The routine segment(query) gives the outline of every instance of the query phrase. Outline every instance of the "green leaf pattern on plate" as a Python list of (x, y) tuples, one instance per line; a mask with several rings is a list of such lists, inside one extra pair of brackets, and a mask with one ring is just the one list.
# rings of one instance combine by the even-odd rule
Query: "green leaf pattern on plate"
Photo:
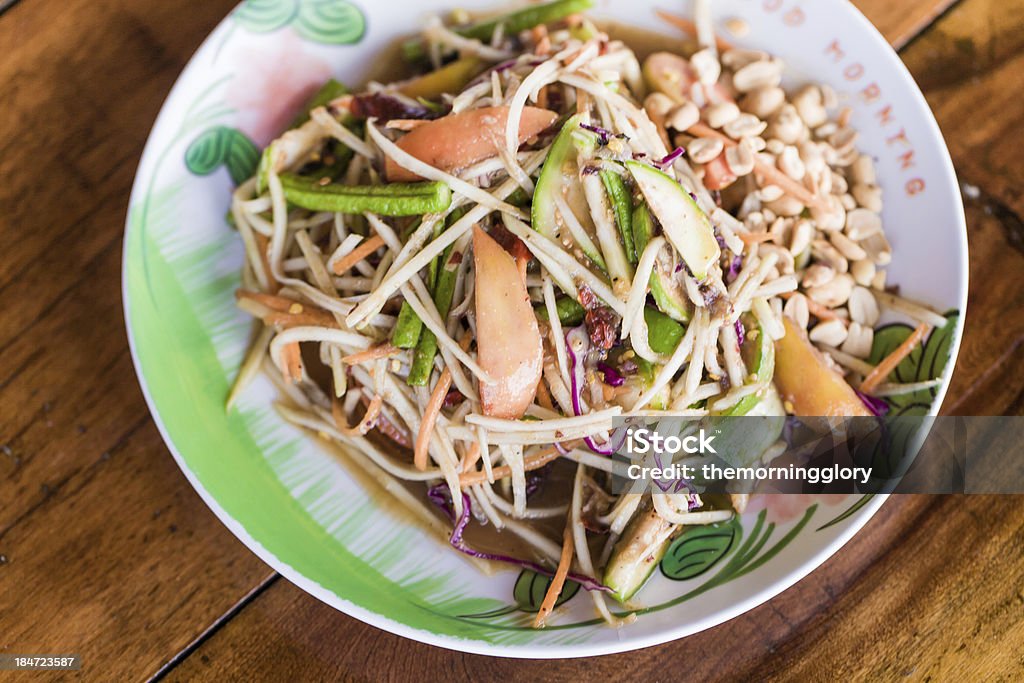
[(290, 25), (300, 37), (313, 42), (330, 45), (357, 44), (364, 35), (366, 27), (365, 17), (360, 9), (346, 0), (246, 0), (233, 15), (234, 19), (246, 29), (256, 33), (268, 33)]
[[(898, 382), (917, 382), (931, 380), (942, 376), (947, 365), (954, 334), (958, 325), (959, 312), (953, 311), (946, 314), (947, 323), (943, 328), (932, 331), (924, 343), (898, 365), (888, 380)], [(883, 326), (876, 330), (872, 350), (868, 362), (876, 364), (891, 352), (913, 332), (912, 326), (900, 323)], [(936, 395), (936, 390), (932, 389), (886, 399), (895, 415), (927, 415)], [(870, 501), (874, 494), (869, 493), (864, 495), (842, 512), (819, 527), (817, 531), (826, 529), (845, 520)], [(874, 462), (873, 466), (887, 467), (887, 462)], [(895, 434), (893, 438), (906, 439), (906, 434)], [(901, 452), (897, 447), (893, 452)]]
[[(536, 613), (540, 608), (552, 580), (552, 577), (545, 576), (531, 570), (523, 570), (518, 577), (513, 590), (513, 597), (518, 606), (525, 611)], [(576, 595), (581, 585), (573, 581), (567, 580), (561, 593), (555, 603), (556, 607), (564, 603)]]
[(231, 178), (236, 185), (241, 183), (253, 175), (259, 160), (259, 150), (247, 136), (237, 129), (225, 126), (215, 126), (204, 131), (193, 140), (186, 150), (185, 163), (190, 172), (196, 175), (209, 175), (222, 166), (226, 167)]
[(660, 567), (663, 574), (672, 580), (687, 580), (699, 576), (712, 568), (729, 552), (737, 535), (739, 523), (735, 517), (727, 523), (693, 527), (688, 528), (672, 543), (661, 562)]
[(277, 30), (287, 25), (293, 21), (298, 12), (298, 0), (247, 0), (238, 7), (233, 15), (234, 19), (245, 28), (256, 33), (265, 33)]
[[(941, 377), (947, 363), (959, 316), (957, 312), (947, 313), (947, 323), (943, 328), (933, 330), (923, 344), (918, 346), (910, 355), (901, 362), (889, 377), (887, 381), (902, 383), (923, 382)], [(902, 323), (883, 326), (876, 330), (871, 354), (867, 361), (874, 365), (889, 354), (910, 335), (914, 328)], [(935, 388), (887, 398), (894, 415), (927, 415), (937, 393)]]
[(336, 45), (353, 44), (359, 42), (365, 30), (365, 22), (362, 12), (351, 3), (334, 0), (301, 0), (294, 28), (301, 37), (314, 42)]

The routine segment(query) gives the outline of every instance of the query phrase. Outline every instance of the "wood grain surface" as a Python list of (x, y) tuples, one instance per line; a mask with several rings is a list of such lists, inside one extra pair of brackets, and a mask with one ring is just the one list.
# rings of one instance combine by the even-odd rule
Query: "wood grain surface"
[[(167, 92), (193, 50), (234, 4), (229, 0), (189, 4), (180, 0), (22, 0), (0, 4), (0, 179), (0, 454), (0, 652), (73, 652), (83, 655), (84, 669), (68, 676), (96, 680), (140, 680), (155, 676), (178, 680), (395, 680), (448, 678), (566, 680), (592, 674), (611, 679), (686, 679), (1021, 680), (1024, 676), (1024, 507), (1013, 497), (901, 497), (892, 499), (853, 541), (796, 587), (737, 619), (685, 640), (636, 653), (583, 661), (515, 662), (443, 651), (386, 634), (326, 607), (277, 576), (224, 529), (189, 486), (158, 437), (131, 369), (120, 306), (121, 237), (130, 184), (149, 129)], [(1024, 0), (861, 0), (855, 4), (898, 46), (937, 114), (967, 192), (972, 285), (963, 348), (944, 411), (959, 414), (1021, 414), (1024, 410), (1024, 222), (1024, 153), (1019, 83), (1024, 64)]]

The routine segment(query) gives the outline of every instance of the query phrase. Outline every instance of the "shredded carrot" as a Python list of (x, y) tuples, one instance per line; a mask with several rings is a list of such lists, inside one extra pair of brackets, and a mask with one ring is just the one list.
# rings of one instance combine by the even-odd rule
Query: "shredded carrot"
[(367, 407), (366, 412), (361, 420), (354, 426), (350, 427), (342, 411), (341, 405), (337, 398), (332, 398), (332, 406), (331, 413), (338, 429), (341, 433), (350, 436), (365, 436), (376, 424), (381, 413), (382, 403), (381, 397), (375, 395)]
[(893, 372), (900, 363), (911, 354), (932, 327), (922, 322), (914, 330), (903, 343), (902, 343), (879, 363), (865, 378), (859, 388), (862, 393), (870, 393)]
[(267, 254), (269, 242), (269, 238), (259, 232), (254, 232), (254, 236), (257, 246), (262, 267), (267, 278), (269, 290), (270, 294), (275, 294), (279, 288), (279, 284), (274, 276), (272, 272)]
[(772, 233), (766, 232), (752, 233), (748, 232), (746, 233), (737, 233), (740, 239), (747, 245), (760, 244), (760, 243), (772, 241), (777, 236)]
[(394, 356), (400, 353), (402, 350), (389, 343), (385, 343), (366, 350), (349, 355), (342, 358), (342, 362), (348, 365), (356, 365), (371, 361)]
[[(524, 471), (530, 471), (538, 469), (561, 456), (558, 449), (551, 447), (524, 458)], [(483, 471), (462, 472), (459, 478), (461, 486), (470, 486), (487, 481), (487, 474)], [(492, 472), (495, 480), (511, 476), (511, 469), (507, 464), (493, 468)], [(563, 445), (567, 450), (573, 448), (574, 444), (570, 442)]]
[[(389, 438), (400, 446), (407, 449), (412, 447), (409, 437), (405, 430), (397, 426), (388, 419), (386, 414), (381, 410), (375, 426), (380, 433)], [(363, 404), (369, 407), (372, 402), (363, 394), (360, 399)]]
[[(767, 182), (778, 186), (786, 193), (796, 198), (806, 205), (821, 210), (827, 210), (827, 205), (823, 199), (813, 193), (801, 184), (788, 176), (773, 165), (763, 162), (758, 155), (755, 155), (755, 172), (761, 176)], [(687, 132), (700, 138), (712, 138), (720, 140), (728, 147), (734, 147), (738, 144), (735, 140), (703, 123), (697, 123), (690, 127)]]
[(430, 436), (437, 418), (441, 411), (446, 396), (451, 385), (451, 371), (446, 367), (442, 372), (425, 408), (414, 448), (414, 464), (417, 469), (422, 471), (426, 469)]
[(315, 305), (305, 304), (290, 298), (271, 294), (240, 289), (236, 291), (236, 298), (251, 300), (273, 311), (262, 318), (266, 325), (280, 325), (284, 327), (292, 327), (298, 325), (311, 325), (331, 327), (337, 327), (337, 323), (334, 317), (327, 311)]
[(755, 155), (755, 172), (760, 175), (771, 184), (777, 185), (786, 193), (796, 198), (806, 205), (823, 211), (828, 209), (826, 202), (820, 197), (809, 190), (804, 186), (784, 173), (775, 166), (764, 162), (759, 156)]
[[(814, 301), (808, 297), (805, 297), (807, 301), (808, 311), (820, 320), (831, 320), (840, 318), (837, 314), (825, 306)], [(788, 300), (797, 293), (795, 292), (785, 292), (778, 295), (782, 298)]]
[(686, 132), (697, 137), (719, 139), (728, 147), (736, 146), (738, 143), (727, 135), (703, 123), (698, 122), (690, 127)]
[[(696, 25), (691, 20), (660, 10), (655, 10), (655, 14), (664, 21), (693, 37), (697, 37), (698, 33)], [(716, 35), (715, 40), (716, 46), (719, 51), (725, 51), (733, 48), (732, 44), (728, 41)]]
[(273, 312), (263, 317), (263, 322), (269, 326), (278, 325), (286, 329), (291, 327), (302, 326), (313, 326), (337, 328), (338, 325), (335, 319), (329, 314), (323, 311), (310, 310), (295, 314), (284, 312)]
[(555, 410), (550, 393), (545, 381), (542, 376), (538, 382), (537, 391), (537, 395), (538, 403), (543, 407), (549, 410)]
[(481, 452), (479, 442), (473, 441), (464, 454), (461, 464), (461, 471), (467, 472), (474, 468), (477, 462), (479, 461)]
[(375, 235), (366, 239), (348, 254), (333, 264), (333, 272), (337, 275), (342, 275), (355, 265), (384, 245), (384, 241), (379, 235)]
[(411, 131), (430, 121), (426, 119), (393, 119), (388, 121), (385, 125), (388, 128), (406, 131)]
[[(576, 92), (576, 113), (579, 114), (588, 112), (590, 108), (590, 96), (584, 91), (577, 89)], [(571, 62), (571, 58), (566, 60)]]
[[(548, 33), (547, 28), (543, 23), (531, 29), (531, 37), (535, 44), (534, 54), (541, 56), (545, 56), (549, 54), (551, 50), (551, 42)], [(538, 106), (544, 107), (545, 105), (539, 104)]]
[(259, 292), (255, 292), (248, 290), (240, 289), (235, 292), (236, 298), (241, 299), (250, 299), (274, 311), (280, 312), (301, 313), (308, 307), (294, 299), (276, 295)]
[(570, 525), (568, 521), (563, 531), (563, 543), (559, 563), (533, 623), (533, 628), (543, 628), (547, 617), (551, 614), (562, 591), (572, 562), (574, 551), (574, 543)]
[(666, 116), (665, 115), (657, 113), (653, 108), (647, 112), (648, 116), (653, 124), (654, 124), (662, 141), (667, 147), (671, 147), (671, 143), (669, 135), (665, 125)]
[(538, 92), (537, 106), (541, 108), (547, 108), (549, 99), (548, 96), (548, 90), (550, 86), (543, 86)]
[[(421, 471), (426, 469), (430, 434), (433, 430), (435, 422), (442, 409), (452, 383), (451, 371), (445, 366), (425, 408), (414, 448), (414, 465)], [(467, 330), (462, 336), (459, 343), (463, 351), (467, 351), (472, 341), (472, 334)], [(479, 446), (477, 445), (477, 458), (479, 455)]]
[(298, 383), (302, 377), (302, 365), (301, 350), (298, 342), (291, 342), (284, 345), (282, 350), (284, 365), (284, 373), (285, 379), (293, 383)]

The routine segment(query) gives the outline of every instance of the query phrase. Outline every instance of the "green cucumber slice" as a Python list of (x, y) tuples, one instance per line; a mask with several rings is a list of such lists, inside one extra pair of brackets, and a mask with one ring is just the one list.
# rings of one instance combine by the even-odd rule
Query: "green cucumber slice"
[(646, 164), (628, 160), (625, 164), (635, 179), (654, 216), (658, 219), (669, 242), (675, 247), (694, 276), (699, 281), (705, 278), (709, 270), (717, 261), (721, 254), (709, 217), (703, 212), (680, 184), (665, 173)]

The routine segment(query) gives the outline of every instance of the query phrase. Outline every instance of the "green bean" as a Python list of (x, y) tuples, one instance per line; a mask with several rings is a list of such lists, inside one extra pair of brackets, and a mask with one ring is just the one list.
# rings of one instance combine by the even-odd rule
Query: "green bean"
[(398, 348), (407, 349), (415, 348), (421, 336), (423, 324), (408, 302), (403, 301), (402, 306), (392, 336), (391, 343)]
[[(425, 328), (416, 346), (410, 371), (407, 382), (411, 386), (424, 386), (428, 384), (438, 347), (436, 335), (430, 330)], [(451, 307), (456, 278), (456, 271), (442, 268), (440, 272), (436, 289), (434, 293), (434, 301), (442, 321), (446, 320)]]
[(621, 175), (611, 170), (606, 169), (601, 171), (599, 175), (608, 194), (615, 216), (615, 220), (622, 237), (627, 258), (634, 267), (638, 262), (638, 255), (635, 246), (632, 225), (632, 215), (633, 211), (631, 195)]
[[(562, 297), (556, 300), (556, 313), (560, 323), (574, 326), (580, 324), (584, 319), (585, 311), (579, 303), (570, 297)], [(549, 317), (547, 306), (541, 305), (535, 308), (535, 312), (539, 320), (548, 321)]]
[(667, 355), (674, 352), (684, 334), (684, 329), (682, 325), (655, 308), (645, 306), (644, 315), (648, 330), (648, 343), (651, 349), (657, 353)]
[[(432, 289), (432, 296), (442, 322), (446, 322), (451, 308), (457, 276), (457, 268), (447, 268), (454, 249), (454, 243), (445, 249), (442, 254), (431, 262), (428, 267), (428, 284)], [(423, 329), (415, 349), (407, 383), (411, 386), (425, 386), (429, 381), (438, 347), (436, 336), (430, 329)], [(460, 207), (448, 214), (443, 229), (435, 230), (435, 238), (443, 231), (463, 217), (468, 211), (469, 207)]]
[(295, 128), (300, 126), (309, 120), (311, 111), (316, 108), (321, 106), (325, 106), (333, 100), (349, 93), (351, 91), (345, 85), (332, 78), (322, 85), (307, 103), (303, 110), (296, 117), (289, 128)]
[[(464, 27), (452, 27), (455, 33), (468, 38), (489, 42), (498, 26), (502, 24), (504, 36), (514, 36), (527, 29), (561, 20), (573, 14), (583, 12), (593, 7), (593, 0), (557, 0), (545, 4), (528, 6), (520, 10)], [(426, 56), (423, 43), (419, 38), (404, 42), (402, 47), (403, 57), (410, 62), (420, 61)]]
[(366, 186), (350, 186), (333, 184), (321, 185), (321, 177), (307, 177), (290, 174), (281, 174), (281, 180), (286, 198), (290, 203), (309, 210), (355, 214), (370, 212), (386, 216), (418, 215), (443, 211), (451, 204), (451, 189), (442, 182), (401, 183)]

